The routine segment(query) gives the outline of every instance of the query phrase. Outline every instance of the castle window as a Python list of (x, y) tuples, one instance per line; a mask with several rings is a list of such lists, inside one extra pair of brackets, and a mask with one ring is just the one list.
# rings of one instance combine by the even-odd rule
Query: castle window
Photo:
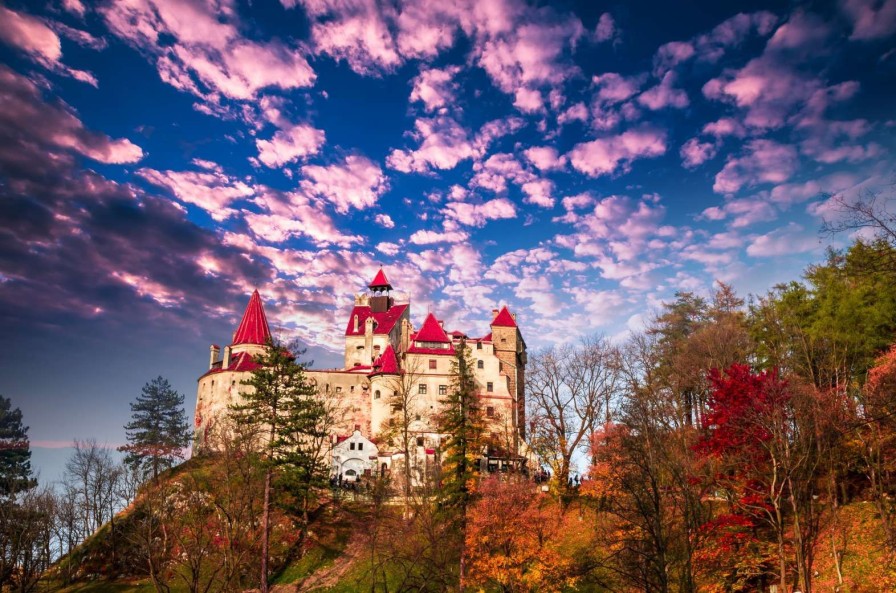
[(418, 385), (418, 393), (421, 394), (426, 394), (427, 392), (427, 385), (422, 383)]
[(477, 363), (477, 368), (480, 369), (484, 369), (484, 361), (482, 360), (478, 360)]
[(421, 420), (421, 416), (419, 414), (415, 415), (415, 421), (419, 421)]
[(211, 387), (214, 388), (214, 385), (215, 383), (213, 379), (211, 382)]
[(357, 445), (357, 449), (359, 450), (363, 450), (363, 443), (358, 443)]
[(378, 390), (377, 389), (374, 393), (374, 399), (379, 399), (381, 395), (380, 391)]
[(341, 386), (337, 386), (335, 389), (336, 393), (340, 393), (342, 392), (342, 388)]
[(364, 350), (364, 346), (362, 345), (360, 345), (356, 347), (356, 350), (360, 352)]
[(445, 385), (439, 385), (438, 391), (439, 395), (447, 395), (447, 386)]
[(434, 370), (437, 369), (437, 363), (436, 359), (429, 359), (429, 368), (430, 370)]
[(506, 338), (501, 338), (501, 343), (506, 343)]
[(477, 350), (481, 350), (482, 348), (482, 342), (477, 342)]
[(424, 446), (424, 437), (420, 436), (418, 436), (416, 440), (417, 446), (422, 447)]
[(350, 442), (350, 450), (355, 450), (355, 444), (354, 442)]
[(494, 418), (495, 412), (494, 407), (490, 406), (486, 408), (486, 416), (490, 418)]
[(355, 389), (355, 386), (353, 385), (351, 386), (350, 387), (350, 392), (353, 393), (354, 393)]
[(493, 392), (493, 383), (491, 382), (487, 382), (486, 387), (486, 391), (489, 392)]
[(374, 345), (373, 350), (378, 353), (378, 351), (379, 353), (381, 348), (380, 345)]

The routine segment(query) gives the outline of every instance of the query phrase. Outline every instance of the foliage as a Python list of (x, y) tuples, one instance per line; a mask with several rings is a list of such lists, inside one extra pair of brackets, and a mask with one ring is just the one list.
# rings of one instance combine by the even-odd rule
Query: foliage
[(126, 453), (125, 462), (137, 471), (151, 475), (155, 482), (161, 470), (171, 467), (179, 459), (183, 459), (183, 451), (190, 444), (191, 435), (185, 412), (183, 408), (184, 396), (171, 388), (167, 380), (160, 376), (145, 384), (140, 395), (130, 405), (133, 419), (125, 426), (128, 444), (118, 449)]
[(479, 498), (471, 508), (468, 522), (465, 553), (468, 558), (470, 584), (516, 592), (558, 592), (575, 584), (575, 577), (572, 572), (573, 560), (559, 551), (560, 515), (546, 505), (545, 497), (538, 495), (532, 482), (511, 475), (507, 481), (495, 476), (483, 481), (478, 492)]
[(13, 409), (11, 400), (0, 395), (0, 498), (7, 498), (32, 487), (37, 484), (31, 475), (30, 457), (31, 453), (27, 434), (28, 428), (22, 424), (22, 412), (17, 408)]

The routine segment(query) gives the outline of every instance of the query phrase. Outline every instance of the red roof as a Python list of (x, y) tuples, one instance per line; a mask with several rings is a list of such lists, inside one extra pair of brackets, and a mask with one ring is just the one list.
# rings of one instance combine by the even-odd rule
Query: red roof
[(494, 319), (490, 326), (513, 327), (517, 327), (515, 320), (508, 310), (506, 306), (504, 306)]
[(453, 356), (455, 352), (453, 346), (446, 348), (438, 348), (418, 347), (413, 345), (408, 348), (407, 352), (411, 354), (419, 354), (440, 355)]
[(271, 334), (259, 293), (256, 289), (250, 298), (249, 302), (243, 316), (242, 320), (234, 334), (232, 344), (258, 344), (265, 345), (271, 338)]
[(381, 267), (368, 287), (371, 289), (382, 288), (393, 289), (385, 274)]
[(429, 313), (426, 318), (421, 328), (415, 335), (414, 340), (418, 342), (427, 342), (450, 343), (450, 340), (439, 322), (432, 313)]
[(394, 350), (391, 344), (389, 344), (381, 355), (374, 364), (377, 373), (398, 374), (399, 372), (398, 365)]
[[(368, 318), (372, 317), (376, 323), (373, 332), (375, 334), (389, 334), (395, 326), (396, 323), (408, 306), (407, 302), (406, 304), (394, 305), (386, 311), (377, 313), (372, 313), (370, 306), (356, 306), (352, 309), (346, 329), (345, 336), (356, 335), (364, 335), (365, 323)], [(354, 316), (358, 315), (358, 330), (354, 332)]]

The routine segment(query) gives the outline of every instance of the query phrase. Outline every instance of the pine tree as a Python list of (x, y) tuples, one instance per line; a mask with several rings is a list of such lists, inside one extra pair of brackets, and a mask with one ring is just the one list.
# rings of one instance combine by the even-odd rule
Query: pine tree
[(158, 482), (158, 476), (161, 471), (174, 465), (176, 459), (183, 459), (183, 452), (190, 442), (190, 432), (183, 407), (184, 396), (171, 388), (167, 380), (160, 376), (146, 384), (135, 401), (131, 403), (132, 419), (125, 427), (129, 444), (118, 449), (126, 453), (125, 462), (144, 475), (150, 472), (154, 482)]
[[(311, 443), (318, 442), (322, 429), (319, 425), (325, 408), (316, 399), (316, 388), (304, 375), (305, 366), (297, 362), (295, 356), (283, 345), (269, 341), (263, 354), (256, 356), (255, 361), (259, 366), (253, 371), (250, 379), (242, 383), (250, 388), (242, 394), (243, 403), (231, 406), (231, 415), (236, 422), (255, 430), (263, 441), (265, 470), (262, 519), (261, 593), (267, 593), (270, 522), (271, 484), (276, 469), (289, 468), (289, 478), (305, 487), (305, 502), (320, 471), (320, 463), (314, 460)], [(304, 509), (307, 518), (307, 501)]]
[(7, 498), (36, 486), (36, 481), (32, 478), (30, 460), (31, 455), (30, 446), (27, 434), (28, 427), (22, 425), (22, 414), (19, 408), (12, 409), (11, 399), (0, 396), (0, 498)]
[[(442, 401), (443, 408), (438, 420), (439, 432), (448, 436), (444, 452), (442, 483), (440, 498), (441, 507), (446, 519), (453, 525), (459, 540), (458, 546), (462, 549), (466, 531), (467, 513), (472, 501), (475, 488), (474, 481), (483, 450), (484, 421), (474, 374), (475, 364), (463, 338), (456, 347), (456, 353), (452, 368), (453, 379), (447, 398)], [(460, 566), (460, 591), (464, 589), (464, 555), (461, 551)]]

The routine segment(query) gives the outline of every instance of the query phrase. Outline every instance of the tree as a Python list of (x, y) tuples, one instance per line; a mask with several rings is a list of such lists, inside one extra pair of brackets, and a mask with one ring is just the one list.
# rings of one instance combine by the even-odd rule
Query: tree
[(563, 501), (568, 501), (571, 490), (569, 482), (572, 459), (575, 454), (587, 447), (589, 438), (603, 418), (618, 387), (619, 373), (618, 351), (601, 337), (584, 341), (577, 347), (571, 346), (549, 349), (535, 354), (530, 360), (527, 389), (531, 408), (529, 441), (534, 450), (550, 465)]
[(22, 414), (19, 408), (13, 409), (11, 400), (0, 395), (0, 498), (7, 498), (34, 487), (36, 483), (31, 474), (30, 458), (31, 454), (27, 433), (28, 427), (22, 425)]
[(158, 476), (161, 470), (171, 467), (177, 459), (183, 459), (183, 451), (190, 443), (190, 432), (183, 407), (184, 396), (171, 388), (167, 380), (160, 376), (145, 384), (140, 395), (130, 405), (133, 419), (125, 427), (127, 434), (128, 445), (122, 446), (120, 450), (127, 453), (125, 462), (135, 468), (150, 474), (154, 482), (158, 483)]
[[(439, 432), (448, 436), (444, 451), (440, 501), (445, 517), (459, 537), (457, 547), (462, 548), (466, 530), (467, 510), (473, 498), (475, 473), (483, 451), (484, 420), (474, 374), (475, 363), (463, 337), (456, 346), (455, 356), (452, 367), (453, 379), (446, 398), (442, 402), (442, 407), (438, 419)], [(461, 552), (460, 565), (460, 590), (464, 588), (464, 558)]]
[(498, 476), (489, 477), (481, 483), (478, 498), (471, 508), (466, 539), (465, 553), (469, 559), (469, 579), (472, 584), (514, 593), (537, 592), (558, 592), (574, 585), (573, 560), (559, 550), (560, 514), (545, 506), (545, 498), (535, 493), (533, 483), (512, 475), (505, 480)]
[(249, 379), (242, 383), (251, 389), (243, 393), (243, 403), (231, 406), (231, 413), (235, 422), (244, 424), (260, 434), (264, 445), (264, 460), (265, 470), (262, 516), (260, 585), (261, 593), (268, 593), (268, 581), (270, 544), (271, 494), (272, 480), (276, 469), (290, 465), (297, 471), (305, 471), (303, 480), (309, 480), (314, 476), (299, 464), (305, 462), (297, 457), (306, 457), (307, 451), (297, 451), (291, 448), (303, 444), (306, 437), (312, 441), (318, 437), (322, 409), (315, 400), (317, 389), (305, 376), (305, 366), (296, 361), (296, 356), (281, 344), (269, 340), (262, 354), (255, 357), (256, 368)]

